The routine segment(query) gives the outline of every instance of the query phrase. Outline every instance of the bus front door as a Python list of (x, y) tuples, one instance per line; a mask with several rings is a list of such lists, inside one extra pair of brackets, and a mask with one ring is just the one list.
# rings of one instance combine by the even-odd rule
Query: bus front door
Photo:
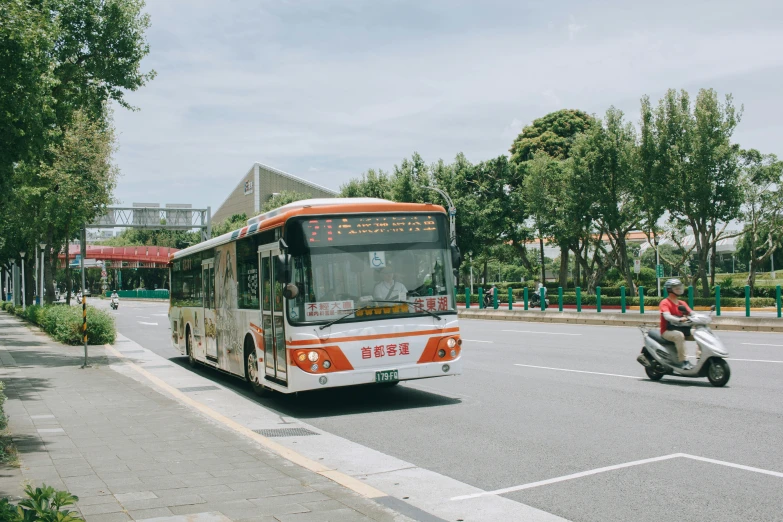
[(209, 362), (217, 363), (216, 315), (214, 261), (210, 260), (202, 262), (203, 300), (204, 335), (203, 338), (205, 343), (206, 357)]
[(278, 281), (275, 272), (275, 259), (280, 253), (279, 249), (266, 247), (259, 247), (259, 257), (262, 291), (262, 326), (264, 333), (264, 356), (265, 378), (282, 385), (287, 386), (287, 358), (285, 341), (283, 285)]

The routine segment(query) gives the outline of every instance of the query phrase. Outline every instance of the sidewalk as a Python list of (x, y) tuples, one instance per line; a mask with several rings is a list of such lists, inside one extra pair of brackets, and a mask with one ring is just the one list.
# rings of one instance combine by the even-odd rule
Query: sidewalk
[(135, 520), (162, 522), (226, 522), (407, 521), (412, 520), (321, 475), (295, 464), (161, 392), (108, 366), (126, 364), (125, 359), (114, 357), (117, 352), (98, 346), (90, 346), (90, 368), (81, 369), (83, 348), (63, 346), (4, 312), (0, 312), (0, 380), (5, 381), (10, 429), (20, 454), (21, 469), (0, 466), (0, 497), (21, 495), (24, 481), (40, 486), (42, 482), (80, 496), (76, 508), (88, 522), (107, 522)]

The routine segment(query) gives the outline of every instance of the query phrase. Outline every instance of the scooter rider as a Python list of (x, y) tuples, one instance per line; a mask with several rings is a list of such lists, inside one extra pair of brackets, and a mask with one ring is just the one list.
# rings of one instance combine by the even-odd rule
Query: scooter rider
[[(686, 356), (685, 343), (686, 337), (690, 337), (690, 328), (681, 325), (688, 320), (687, 315), (694, 313), (685, 302), (679, 300), (679, 298), (684, 292), (684, 284), (678, 279), (670, 279), (665, 282), (664, 287), (667, 294), (667, 298), (661, 301), (659, 309), (661, 314), (660, 327), (661, 333), (661, 337), (675, 344), (678, 356), (682, 369), (687, 370), (692, 369), (691, 363), (686, 360)], [(683, 305), (686, 310), (686, 315), (678, 308)]]

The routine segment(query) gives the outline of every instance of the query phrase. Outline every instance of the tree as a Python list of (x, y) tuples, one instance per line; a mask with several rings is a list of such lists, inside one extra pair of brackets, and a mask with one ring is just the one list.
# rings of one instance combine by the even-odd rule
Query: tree
[(697, 260), (697, 277), (702, 283), (702, 296), (707, 297), (711, 294), (707, 269), (708, 261), (718, 241), (731, 236), (727, 231), (728, 223), (739, 216), (743, 196), (740, 181), (739, 146), (730, 142), (733, 132), (740, 120), (742, 108), (737, 111), (729, 94), (721, 104), (715, 91), (702, 89), (698, 94), (691, 114), (686, 92), (679, 95), (671, 89), (660, 106), (677, 108), (667, 114), (665, 110), (659, 109), (659, 114), (668, 119), (660, 122), (661, 126), (681, 125), (683, 132), (672, 139), (672, 149), (685, 151), (674, 156), (667, 169), (665, 181), (670, 189), (669, 206), (672, 222), (687, 225), (694, 235)]
[(591, 202), (590, 214), (595, 219), (599, 235), (607, 239), (611, 248), (609, 256), (624, 278), (627, 287), (633, 290), (633, 278), (630, 266), (626, 238), (629, 232), (639, 227), (641, 204), (637, 195), (644, 191), (640, 183), (639, 154), (635, 130), (632, 124), (624, 121), (623, 112), (611, 107), (606, 113), (604, 120), (577, 139), (572, 150), (573, 167), (578, 196)]
[(307, 199), (311, 199), (312, 196), (294, 191), (283, 191), (283, 192), (276, 194), (264, 203), (262, 210), (262, 212), (267, 212), (290, 203)]
[[(520, 183), (524, 184), (529, 164), (538, 153), (542, 153), (557, 161), (566, 161), (570, 156), (573, 145), (578, 136), (597, 125), (595, 119), (583, 111), (573, 110), (560, 110), (535, 120), (530, 126), (525, 127), (512, 145), (510, 162), (515, 165)], [(549, 237), (557, 243), (561, 251), (560, 262), (560, 283), (564, 288), (567, 284), (569, 257), (569, 251), (573, 250), (578, 257), (582, 251), (587, 255), (588, 249), (580, 245), (580, 238), (585, 238), (589, 242), (591, 237), (586, 233), (591, 227), (591, 223), (581, 221), (586, 215), (581, 207), (583, 202), (579, 201), (578, 194), (570, 190), (572, 178), (568, 169), (562, 168), (557, 170), (561, 177), (559, 186), (549, 184), (551, 189), (557, 189), (557, 194), (552, 193), (548, 199), (549, 207), (538, 207), (538, 215), (543, 216), (542, 212), (549, 212)], [(524, 198), (536, 206), (535, 196), (526, 193)]]
[(531, 125), (525, 127), (514, 141), (510, 150), (512, 163), (519, 164), (532, 159), (536, 152), (544, 152), (553, 158), (563, 160), (568, 158), (576, 136), (586, 131), (595, 124), (593, 117), (583, 111), (568, 109), (553, 112), (533, 121)]
[[(43, 234), (50, 251), (50, 261), (47, 265), (45, 277), (48, 302), (54, 297), (53, 275), (56, 269), (58, 260), (56, 255), (64, 245), (67, 250), (68, 240), (86, 224), (106, 213), (106, 208), (112, 201), (112, 194), (116, 185), (119, 169), (111, 160), (116, 147), (114, 130), (110, 120), (98, 121), (90, 119), (85, 111), (79, 110), (74, 113), (70, 124), (65, 130), (62, 141), (53, 152), (54, 162), (49, 166), (42, 166), (39, 172), (42, 191), (40, 205), (46, 217)], [(47, 190), (54, 186), (57, 190)]]
[[(532, 160), (527, 163), (527, 175), (524, 180), (524, 192), (528, 200), (528, 206), (534, 226), (539, 239), (539, 248), (541, 267), (541, 283), (546, 281), (544, 253), (544, 237), (550, 238), (555, 234), (558, 221), (557, 208), (564, 198), (565, 170), (560, 161), (554, 159), (545, 152), (539, 151), (534, 156)], [(562, 256), (561, 254), (561, 272), (562, 270)]]
[[(52, 89), (55, 81), (50, 59), (56, 35), (54, 26), (32, 3), (25, 0), (7, 0), (0, 4), (0, 83), (0, 175), (0, 193), (6, 193), (15, 164), (38, 154), (45, 148), (49, 137), (51, 124), (54, 120)], [(0, 213), (3, 208), (6, 198), (0, 198)]]
[[(12, 0), (0, 6), (0, 62), (3, 66), (0, 78), (0, 108), (4, 115), (0, 136), (0, 180), (5, 196), (0, 203), (0, 224), (5, 225), (0, 246), (0, 259), (6, 260), (20, 250), (37, 251), (37, 243), (44, 237), (50, 251), (65, 243), (106, 204), (100, 200), (110, 196), (102, 192), (108, 178), (100, 179), (100, 165), (110, 165), (110, 149), (114, 146), (109, 100), (131, 109), (125, 101), (124, 92), (138, 89), (154, 76), (154, 71), (142, 74), (139, 62), (150, 51), (143, 34), (149, 25), (149, 17), (141, 12), (144, 4), (141, 0), (53, 0), (46, 2)], [(48, 296), (52, 296), (52, 270), (47, 270)], [(60, 169), (71, 170), (70, 179), (60, 179)], [(75, 136), (97, 148), (89, 151)], [(51, 265), (56, 263), (56, 255), (50, 255)], [(15, 222), (23, 226), (8, 226)]]
[(779, 161), (775, 155), (763, 155), (755, 149), (741, 152), (742, 162), (742, 171), (741, 178), (746, 200), (742, 207), (742, 216), (745, 226), (738, 250), (742, 258), (750, 259), (749, 272), (747, 282), (753, 292), (755, 284), (756, 272), (780, 247), (783, 240), (783, 162)]

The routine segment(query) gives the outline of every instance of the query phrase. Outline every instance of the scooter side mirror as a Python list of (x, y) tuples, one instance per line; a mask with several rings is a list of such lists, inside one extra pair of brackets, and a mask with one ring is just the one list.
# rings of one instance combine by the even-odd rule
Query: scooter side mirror
[(678, 305), (678, 310), (683, 313), (685, 313), (687, 312), (687, 308), (685, 306), (681, 305), (679, 307)]
[(710, 309), (711, 311), (715, 311), (716, 307), (715, 305), (712, 305)]

